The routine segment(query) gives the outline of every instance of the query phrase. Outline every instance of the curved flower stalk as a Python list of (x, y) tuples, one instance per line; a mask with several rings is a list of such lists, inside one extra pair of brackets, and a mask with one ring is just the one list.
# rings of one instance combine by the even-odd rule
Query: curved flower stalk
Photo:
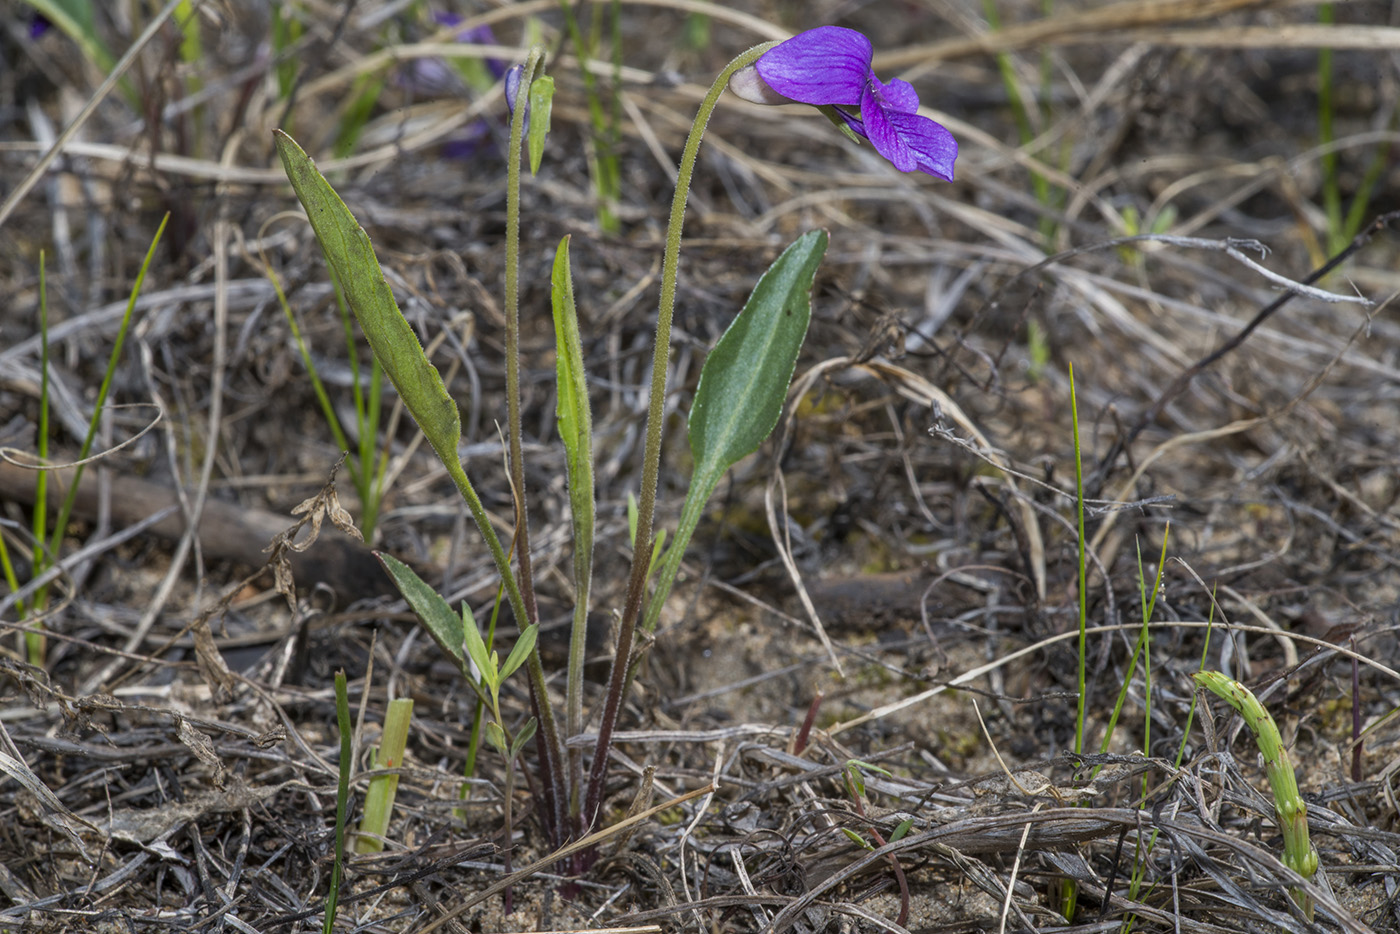
[(959, 145), (949, 131), (937, 122), (918, 114), (919, 98), (912, 85), (897, 78), (885, 84), (872, 72), (873, 48), (869, 39), (855, 30), (826, 25), (800, 34), (765, 52), (751, 68), (737, 74), (729, 87), (740, 97), (759, 104), (800, 103), (817, 106), (842, 123), (854, 133), (869, 140), (878, 153), (903, 172), (920, 171), (951, 182)]
[[(640, 498), (634, 544), (633, 565), (617, 637), (609, 685), (601, 714), (583, 814), (584, 826), (590, 830), (597, 826), (607, 770), (608, 751), (628, 677), (634, 635), (645, 598), (655, 537), (653, 528), (659, 468), (666, 378), (684, 215), (692, 176), (704, 131), (725, 87), (747, 100), (768, 104), (797, 101), (832, 108), (841, 123), (855, 133), (870, 139), (878, 151), (903, 171), (920, 170), (951, 181), (958, 146), (950, 133), (936, 122), (917, 115), (918, 95), (906, 81), (880, 82), (871, 69), (873, 51), (870, 41), (857, 31), (836, 27), (820, 27), (780, 43), (756, 46), (736, 57), (723, 69), (701, 103), (682, 154), (667, 232), (655, 341)], [(671, 583), (664, 579), (652, 604), (658, 609)], [(648, 618), (648, 630), (656, 619)]]

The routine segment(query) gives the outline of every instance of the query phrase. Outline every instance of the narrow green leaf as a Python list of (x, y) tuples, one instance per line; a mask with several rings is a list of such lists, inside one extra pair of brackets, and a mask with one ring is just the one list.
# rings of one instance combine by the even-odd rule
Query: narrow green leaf
[[(124, 344), (133, 324), (136, 304), (170, 216), (168, 211), (162, 219), (152, 239), (132, 286), (125, 311), (108, 359), (101, 383), (97, 391), (85, 434), (77, 456), (78, 466), (74, 469), (56, 519), (51, 529), (48, 552), (36, 566), (36, 572), (55, 560), (60, 553), (63, 536), (67, 533), (69, 520), (75, 507), (85, 464), (95, 442), (107, 398), (115, 380)], [(48, 585), (44, 585), (33, 597), (32, 606), (39, 609), (47, 606)], [(28, 639), (32, 651), (38, 643)]]
[[(204, 58), (200, 30), (201, 24), (194, 12), (191, 0), (180, 0), (175, 12), (174, 17), (179, 24), (184, 38), (180, 48), (181, 60), (188, 65), (200, 65)], [(190, 78), (196, 87), (201, 86), (197, 68)]]
[(857, 833), (847, 828), (841, 828), (842, 832), (855, 844), (868, 851), (873, 849), (872, 844)]
[(288, 2), (274, 4), (271, 35), (273, 56), (278, 89), (277, 96), (278, 102), (286, 102), (294, 84), (299, 64), (298, 56), (282, 54), (302, 37), (304, 26)]
[(463, 620), (438, 592), (420, 578), (413, 569), (386, 553), (374, 552), (375, 556), (385, 568), (395, 583), (398, 589), (434, 640), (447, 655), (454, 659), (464, 673), (468, 673), (463, 647)]
[(638, 504), (635, 496), (630, 490), (627, 495), (627, 504), (626, 508), (627, 512), (629, 543), (634, 549), (636, 545), (636, 534), (639, 517), (638, 510)]
[(523, 630), (503, 665), (500, 669), (498, 683), (502, 683), (525, 662), (537, 642), (538, 630), (538, 624), (532, 623)]
[(558, 246), (551, 278), (552, 309), (556, 340), (557, 423), (565, 448), (573, 543), (572, 565), (575, 600), (566, 681), (566, 728), (571, 735), (583, 729), (583, 671), (586, 652), (587, 620), (592, 579), (596, 508), (594, 485), (591, 414), (581, 340), (569, 261), (569, 239), (566, 235)]
[(462, 605), (462, 621), (465, 651), (478, 670), (482, 681), (494, 696), (501, 682), (498, 676), (497, 656), (495, 652), (489, 651), (482, 638), (470, 607), (464, 601)]
[(430, 363), (415, 332), (400, 311), (375, 256), (369, 237), (305, 152), (287, 134), (274, 129), (276, 144), (286, 173), (306, 211), (310, 223), (339, 283), (377, 358), (440, 459), (446, 464), (459, 464), (460, 417), (455, 402), (450, 397), (436, 368)]
[(495, 720), (487, 721), (486, 730), (488, 740), (495, 749), (504, 757), (509, 757), (504, 730)]
[(510, 752), (510, 757), (514, 758), (531, 738), (535, 735), (537, 727), (537, 718), (531, 717), (517, 735), (511, 745)]
[(692, 484), (714, 484), (731, 465), (756, 450), (777, 423), (810, 317), (810, 287), (829, 240), (824, 229), (807, 233), (791, 245), (760, 278), (743, 310), (727, 329), (705, 361), (690, 414), (689, 438), (696, 465)]
[(345, 850), (345, 836), (349, 807), (349, 788), (353, 763), (353, 731), (349, 706), (347, 680), (344, 670), (337, 670), (334, 677), (334, 687), (340, 744), (333, 867), (323, 922), (323, 934), (331, 934), (336, 916), (339, 891), (343, 870)]
[(893, 777), (892, 773), (887, 769), (866, 761), (857, 759), (848, 760), (848, 766), (859, 770), (863, 773), (867, 771), (877, 773), (889, 777)]
[(654, 571), (658, 563), (661, 559), (665, 551), (665, 545), (667, 534), (665, 529), (661, 529), (656, 533), (653, 551), (648, 570), (649, 575)]
[[(559, 431), (565, 446), (570, 477), (571, 494), (585, 477), (574, 475), (586, 471), (591, 481), (591, 410), (589, 405), (580, 334), (573, 291), (569, 257), (570, 238), (565, 236), (557, 248), (551, 279), (553, 319), (556, 339), (557, 417)], [(588, 491), (591, 495), (591, 482)]]
[(893, 843), (904, 837), (912, 827), (914, 822), (912, 818), (906, 818), (900, 822), (892, 833), (888, 841), (889, 843)]
[(554, 82), (552, 76), (540, 76), (531, 83), (528, 97), (530, 124), (528, 134), (528, 147), (531, 175), (536, 175), (541, 164), (545, 141), (550, 128)]

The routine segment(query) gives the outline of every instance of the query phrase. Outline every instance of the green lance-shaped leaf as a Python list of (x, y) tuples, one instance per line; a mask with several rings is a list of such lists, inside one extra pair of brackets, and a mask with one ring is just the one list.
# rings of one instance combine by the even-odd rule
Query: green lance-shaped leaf
[(557, 417), (560, 434), (565, 446), (570, 472), (591, 468), (591, 463), (581, 459), (590, 452), (591, 412), (588, 402), (586, 379), (583, 362), (581, 340), (573, 291), (569, 253), (570, 238), (565, 236), (557, 248), (551, 279), (553, 319), (556, 339)]
[(303, 206), (324, 253), (344, 291), (347, 300), (380, 363), (437, 454), (447, 465), (460, 464), (457, 448), (460, 437), (460, 419), (456, 405), (447, 392), (438, 370), (430, 363), (417, 336), (398, 307), (377, 260), (369, 237), (305, 152), (285, 133), (274, 129), (276, 144), (286, 173)]
[(591, 415), (581, 341), (569, 262), (569, 237), (564, 237), (557, 250), (552, 275), (552, 310), (556, 340), (557, 424), (565, 449), (573, 538), (573, 579), (575, 598), (566, 687), (566, 729), (570, 735), (583, 728), (582, 684), (586, 645), (587, 618), (591, 585), (596, 512), (594, 486)]
[(502, 679), (499, 674), (498, 654), (490, 650), (483, 640), (471, 609), (464, 601), (462, 605), (462, 616), (461, 620), (465, 652), (480, 674), (482, 682), (490, 693), (494, 705)]
[(524, 663), (536, 644), (539, 629), (538, 624), (529, 624), (520, 634), (519, 638), (499, 670), (499, 682), (502, 683)]
[(511, 744), (508, 756), (512, 759), (519, 755), (520, 751), (525, 745), (535, 735), (537, 728), (537, 718), (531, 717), (521, 729)]
[(431, 636), (444, 652), (455, 661), (464, 674), (469, 674), (464, 647), (464, 621), (440, 594), (420, 578), (412, 568), (388, 554), (374, 552), (375, 556), (385, 568), (410, 607), (419, 618)]
[(527, 141), (531, 175), (537, 175), (542, 159), (546, 137), (549, 131), (552, 111), (552, 100), (554, 92), (554, 79), (549, 76), (540, 76), (531, 83), (528, 97), (530, 122)]
[[(1306, 804), (1300, 795), (1294, 770), (1274, 719), (1247, 687), (1219, 672), (1203, 671), (1192, 675), (1198, 684), (1220, 697), (1239, 713), (1255, 737), (1261, 754), (1265, 760), (1266, 772), (1274, 797), (1277, 817), (1284, 840), (1283, 863), (1305, 879), (1311, 879), (1320, 864), (1317, 853), (1310, 844)], [(1302, 889), (1293, 889), (1293, 898), (1309, 919), (1313, 917), (1313, 901)]]
[(569, 264), (569, 238), (565, 237), (558, 246), (552, 276), (552, 305), (556, 339), (557, 425), (565, 447), (570, 503), (573, 518), (575, 586), (580, 595), (580, 602), (586, 604), (591, 574), (595, 511), (591, 415), (579, 328)]
[(789, 246), (760, 279), (741, 313), (737, 316), (705, 360), (689, 420), (689, 439), (695, 462), (694, 482), (714, 485), (729, 467), (758, 448), (778, 421), (810, 317), (810, 289), (828, 241), (825, 230), (811, 231)]
[(810, 289), (829, 240), (825, 230), (814, 230), (802, 236), (785, 250), (759, 280), (746, 304), (705, 360), (689, 418), (689, 436), (695, 467), (673, 544), (667, 553), (643, 623), (645, 631), (653, 631), (685, 550), (707, 502), (726, 470), (758, 448), (777, 424), (810, 318)]

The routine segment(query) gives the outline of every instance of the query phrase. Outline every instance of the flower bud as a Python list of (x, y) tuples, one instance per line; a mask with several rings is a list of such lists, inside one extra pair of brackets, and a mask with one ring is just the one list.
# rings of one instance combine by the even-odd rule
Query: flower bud
[(797, 103), (791, 99), (777, 92), (765, 82), (753, 64), (737, 71), (731, 76), (728, 87), (730, 91), (743, 100), (760, 105), (773, 105)]

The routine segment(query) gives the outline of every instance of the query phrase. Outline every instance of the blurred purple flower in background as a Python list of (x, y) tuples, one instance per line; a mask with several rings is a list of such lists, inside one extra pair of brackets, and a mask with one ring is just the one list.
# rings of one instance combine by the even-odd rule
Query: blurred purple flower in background
[[(480, 45), (499, 45), (489, 25), (480, 25), (469, 29), (457, 31), (456, 38), (458, 42)], [(432, 17), (439, 25), (449, 27), (458, 25), (463, 19), (460, 15), (450, 12), (438, 12)], [(506, 71), (506, 64), (500, 59), (490, 58), (483, 60), (493, 79), (499, 80)]]
[(857, 134), (868, 139), (879, 154), (903, 172), (919, 171), (951, 181), (959, 146), (950, 132), (935, 121), (917, 114), (919, 99), (913, 86), (898, 78), (886, 84), (872, 73), (873, 48), (868, 38), (855, 30), (827, 25), (797, 35), (763, 54), (753, 66), (760, 83), (738, 75), (731, 87), (740, 96), (757, 103), (779, 103), (789, 101), (830, 108)]
[[(445, 60), (440, 57), (415, 59), (407, 65), (399, 80), (401, 84), (424, 96), (436, 96), (460, 94), (465, 86), (469, 92), (483, 93), (507, 73), (507, 63), (499, 58)], [(454, 160), (474, 158), (493, 144), (493, 128), (490, 120), (480, 119), (473, 122), (443, 142), (442, 156)], [(458, 42), (479, 45), (499, 45), (489, 25), (458, 30), (453, 38)], [(462, 17), (455, 13), (443, 11), (432, 14), (433, 23), (441, 27), (454, 27), (462, 22)]]

